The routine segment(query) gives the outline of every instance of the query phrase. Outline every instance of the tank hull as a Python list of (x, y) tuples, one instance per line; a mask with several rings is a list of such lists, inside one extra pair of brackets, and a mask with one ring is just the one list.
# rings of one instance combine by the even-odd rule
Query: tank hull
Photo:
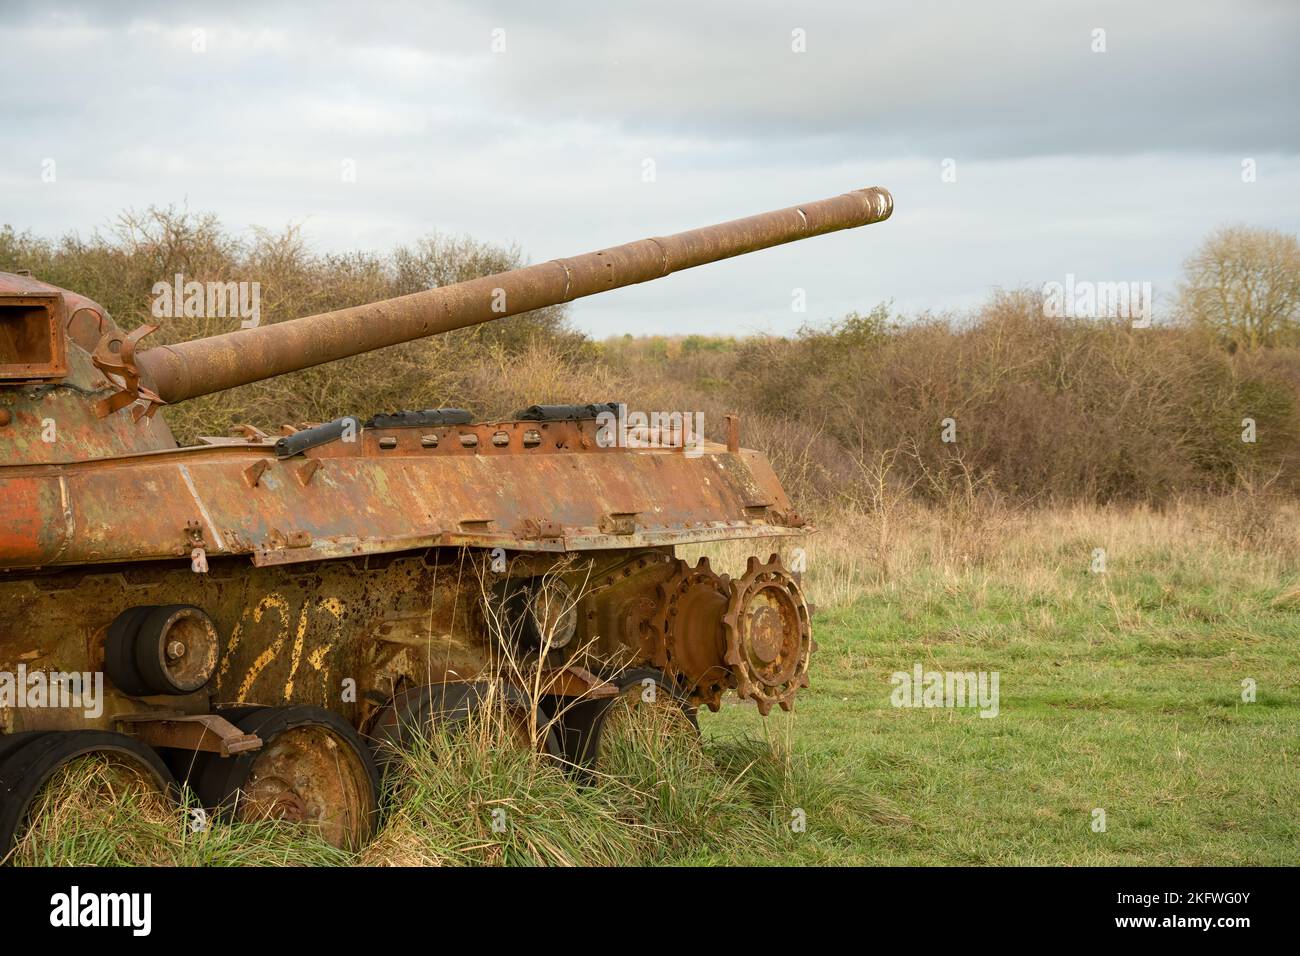
[[(36, 675), (104, 673), (108, 631), (113, 620), (134, 607), (193, 605), (207, 612), (220, 636), (217, 668), (208, 686), (190, 695), (130, 695), (106, 680), (100, 700), (72, 699), (67, 707), (0, 706), (0, 729), (5, 733), (62, 729), (121, 729), (123, 719), (205, 714), (235, 705), (313, 705), (336, 711), (360, 730), (401, 687), (497, 677), (505, 654), (520, 672), (531, 669), (543, 679), (534, 689), (554, 696), (584, 696), (594, 683), (582, 676), (646, 661), (636, 636), (624, 630), (628, 608), (653, 596), (675, 565), (669, 549), (621, 549), (558, 560), (553, 556), (518, 556), (494, 574), (491, 553), (469, 548), (446, 548), (258, 567), (238, 558), (215, 559), (205, 574), (194, 574), (188, 561), (111, 565), (8, 576), (0, 582), (0, 607), (5, 608), (0, 636), (0, 673)], [(502, 627), (485, 609), (487, 595), (506, 580), (533, 580), (548, 573), (563, 575), (572, 585), (580, 610), (568, 660), (549, 660), (534, 647), (503, 648)]]
[(565, 422), (509, 422), (423, 428), (359, 429), (355, 441), (336, 441), (290, 457), (277, 458), (273, 438), (209, 439), (218, 444), (77, 462), (0, 466), (0, 568), (28, 568), (175, 559), (201, 550), (207, 558), (242, 554), (261, 566), (452, 545), (550, 552), (617, 549), (802, 533), (802, 523), (762, 454), (710, 443), (695, 449), (607, 445), (596, 420)]
[(508, 421), (475, 423), (461, 410), (429, 410), (282, 428), (275, 438), (245, 424), (238, 434), (177, 448), (160, 407), (361, 353), (658, 278), (725, 258), (887, 219), (894, 208), (888, 192), (875, 188), (382, 301), (136, 352), (155, 325), (124, 331), (95, 302), (21, 274), (0, 274), (0, 858), (4, 859), (43, 780), (31, 769), (111, 752), (167, 791), (170, 774), (192, 786), (205, 808), (247, 820), (273, 815), (318, 826), (336, 846), (358, 847), (369, 837), (379, 810), (378, 762), (432, 723), (461, 724), (495, 700), (508, 735), (585, 771), (592, 762), (606, 714), (656, 708), (657, 687), (694, 729), (697, 706), (717, 708), (730, 688), (765, 714), (807, 685), (812, 627), (796, 570), (787, 571), (769, 545), (735, 578), (678, 559), (677, 546), (735, 539), (767, 542), (808, 533), (764, 455), (740, 447), (738, 421), (728, 419), (726, 444), (706, 442), (698, 413), (627, 414), (620, 406), (533, 406)]

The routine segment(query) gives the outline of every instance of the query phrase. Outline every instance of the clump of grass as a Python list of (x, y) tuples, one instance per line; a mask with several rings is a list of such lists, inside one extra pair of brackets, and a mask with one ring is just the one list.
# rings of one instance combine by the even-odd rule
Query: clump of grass
[[(773, 819), (783, 833), (796, 834), (802, 831), (794, 825), (797, 820), (815, 819), (821, 832), (842, 841), (851, 841), (869, 827), (908, 826), (912, 819), (890, 801), (861, 788), (843, 768), (813, 752), (796, 751), (788, 737), (770, 723), (763, 725), (763, 736), (747, 735), (726, 740), (715, 747), (719, 764), (742, 781), (753, 805), (769, 807)], [(791, 724), (788, 720), (781, 723), (787, 732)]]
[(88, 756), (76, 759), (58, 770), (47, 786), (37, 795), (30, 812), (31, 825), (12, 851), (12, 862), (17, 865), (42, 866), (73, 865), (96, 866), (132, 865), (165, 865), (170, 862), (170, 837), (181, 824), (165, 796), (129, 766), (107, 757)]
[(188, 797), (180, 813), (187, 822), (173, 842), (174, 858), (170, 866), (276, 866), (283, 867), (348, 865), (356, 860), (355, 854), (328, 844), (308, 825), (272, 820), (227, 823), (220, 821), (210, 821), (200, 829), (193, 829), (191, 812), (195, 805), (192, 797)]
[(612, 735), (603, 746), (601, 769), (592, 775), (576, 776), (545, 759), (479, 733), (435, 731), (399, 757), (388, 786), (391, 810), (379, 835), (359, 859), (365, 865), (643, 865), (699, 862), (731, 858), (742, 848), (747, 858), (775, 863), (803, 834), (790, 829), (786, 805), (806, 806), (818, 830), (830, 825), (849, 831), (860, 809), (872, 801), (852, 791), (835, 769), (773, 748), (773, 741), (756, 738), (732, 739), (715, 744), (678, 732), (662, 733), (665, 723), (653, 718), (628, 733)]
[(373, 844), (362, 854), (362, 862), (371, 865), (614, 865), (635, 860), (635, 833), (620, 823), (618, 809), (604, 789), (579, 787), (560, 766), (514, 744), (513, 738), (480, 727), (461, 730), (434, 728), (399, 757), (390, 771), (387, 799), (391, 812)]
[(702, 851), (716, 851), (726, 842), (728, 834), (743, 828), (750, 819), (764, 816), (746, 803), (742, 782), (720, 765), (673, 703), (663, 707), (627, 709), (626, 717), (616, 715), (608, 721), (601, 743), (600, 787), (620, 805), (622, 819), (641, 833), (641, 863), (663, 862)]
[(873, 802), (850, 789), (845, 776), (826, 761), (797, 757), (775, 738), (701, 739), (674, 703), (663, 706), (626, 708), (611, 716), (602, 735), (599, 769), (579, 774), (518, 744), (520, 739), (497, 714), (453, 728), (434, 728), (397, 757), (387, 782), (389, 813), (380, 834), (360, 858), (366, 865), (645, 865), (727, 860), (742, 846), (751, 857), (777, 863), (793, 841), (785, 809), (797, 801), (809, 808), (818, 824), (849, 829), (860, 808)]
[(328, 865), (348, 862), (351, 856), (317, 839), (307, 828), (274, 821), (228, 824), (208, 820), (188, 793), (179, 805), (136, 771), (110, 756), (88, 755), (62, 766), (37, 796), (29, 813), (29, 825), (11, 853), (10, 863), (20, 866), (281, 866)]

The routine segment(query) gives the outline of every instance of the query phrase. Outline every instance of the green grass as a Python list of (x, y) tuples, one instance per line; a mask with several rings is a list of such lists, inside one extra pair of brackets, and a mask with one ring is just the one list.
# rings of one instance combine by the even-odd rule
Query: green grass
[(349, 863), (350, 856), (306, 832), (274, 821), (194, 826), (197, 805), (187, 793), (179, 807), (110, 760), (89, 755), (63, 766), (37, 797), (31, 812), (31, 824), (7, 861), (19, 866), (323, 866)]
[[(810, 546), (807, 587), (827, 608), (816, 615), (812, 686), (800, 694), (795, 713), (760, 718), (750, 705), (728, 698), (719, 714), (701, 713), (702, 742), (643, 747), (626, 740), (614, 747), (601, 777), (586, 786), (525, 752), (481, 737), (435, 737), (410, 755), (390, 785), (388, 814), (377, 839), (357, 856), (335, 851), (283, 824), (220, 825), (196, 835), (183, 814), (126, 792), (99, 816), (84, 799), (52, 799), (43, 804), (43, 837), (19, 849), (18, 863), (233, 865), (569, 865), (852, 864), (1239, 865), (1300, 863), (1300, 582), (1296, 540), (1240, 541), (1197, 509), (1168, 513), (1066, 510), (1001, 530), (995, 556), (981, 565), (953, 559), (929, 517), (900, 530), (887, 574), (876, 573), (860, 542), (872, 537), (847, 521)], [(919, 663), (928, 671), (996, 671), (1000, 676), (999, 716), (982, 719), (976, 710), (892, 707), (890, 675)], [(1108, 550), (1108, 572), (1089, 574), (1089, 556), (1097, 545)], [(719, 566), (742, 561), (744, 550), (715, 552)], [(1242, 701), (1242, 680), (1255, 681), (1256, 702)], [(97, 790), (78, 777), (70, 791), (83, 797)], [(1095, 809), (1105, 810), (1105, 832), (1093, 830)], [(1295, 509), (1282, 512), (1280, 526), (1295, 528)], [(493, 829), (494, 809), (507, 825)]]
[[(852, 787), (894, 813), (859, 829), (849, 846), (833, 833), (823, 840), (819, 820), (810, 815), (806, 840), (792, 842), (790, 861), (921, 865), (944, 864), (1284, 864), (1300, 864), (1300, 604), (1278, 598), (1278, 584), (1252, 577), (1249, 562), (1226, 563), (1208, 574), (1179, 555), (1098, 575), (1066, 574), (1038, 593), (1012, 581), (921, 573), (820, 617), (811, 689), (800, 694), (797, 716), (780, 718), (775, 729), (811, 761), (844, 768)], [(975, 710), (891, 707), (889, 674), (910, 670), (917, 661), (927, 670), (1000, 672), (1000, 714), (982, 719)], [(706, 724), (710, 737), (740, 730), (751, 718), (739, 707), (729, 707)], [(1244, 678), (1256, 681), (1257, 702), (1242, 702)], [(762, 856), (740, 853), (713, 861), (762, 862)], [(1105, 833), (1092, 830), (1094, 808), (1105, 810)]]

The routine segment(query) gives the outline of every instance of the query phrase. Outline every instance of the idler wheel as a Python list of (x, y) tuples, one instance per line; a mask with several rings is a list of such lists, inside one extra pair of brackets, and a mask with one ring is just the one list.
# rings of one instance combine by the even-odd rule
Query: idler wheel
[(725, 659), (735, 677), (738, 696), (755, 701), (761, 714), (766, 715), (774, 703), (789, 711), (798, 688), (808, 686), (807, 671), (812, 645), (808, 608), (796, 579), (781, 566), (779, 556), (774, 554), (766, 564), (751, 556), (744, 576), (730, 582), (731, 595), (723, 621), (726, 650)]
[(359, 735), (341, 716), (314, 706), (258, 709), (236, 722), (242, 731), (262, 737), (263, 748), (226, 758), (208, 757), (199, 771), (196, 788), (200, 800), (228, 820), (247, 822), (269, 819), (287, 820), (316, 828), (323, 839), (337, 847), (357, 851), (372, 837), (378, 816), (379, 774), (373, 759)]
[(175, 780), (154, 750), (136, 739), (118, 733), (103, 731), (49, 731), (23, 733), (0, 737), (0, 861), (8, 862), (8, 856), (27, 831), (30, 814), (37, 805), (41, 792), (60, 770), (84, 759), (102, 760), (106, 765), (101, 772), (106, 791), (117, 794), (130, 787), (139, 787), (174, 798), (176, 790)]
[(138, 606), (124, 612), (110, 625), (105, 646), (105, 668), (111, 681), (121, 691), (133, 696), (189, 694), (205, 686), (215, 673), (219, 651), (219, 637), (215, 626), (208, 615), (199, 608), (189, 605)]

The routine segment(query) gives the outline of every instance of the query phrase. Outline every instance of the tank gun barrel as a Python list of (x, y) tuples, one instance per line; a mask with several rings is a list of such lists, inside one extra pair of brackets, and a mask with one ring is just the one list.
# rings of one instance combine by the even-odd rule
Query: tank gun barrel
[(891, 215), (894, 200), (884, 188), (872, 187), (817, 201), (666, 236), (646, 239), (570, 258), (558, 259), (464, 282), (364, 305), (150, 349), (134, 356), (142, 378), (164, 402), (173, 403), (243, 385), (361, 353), (566, 302), (608, 290), (657, 279), (685, 269), (801, 239), (882, 221)]

